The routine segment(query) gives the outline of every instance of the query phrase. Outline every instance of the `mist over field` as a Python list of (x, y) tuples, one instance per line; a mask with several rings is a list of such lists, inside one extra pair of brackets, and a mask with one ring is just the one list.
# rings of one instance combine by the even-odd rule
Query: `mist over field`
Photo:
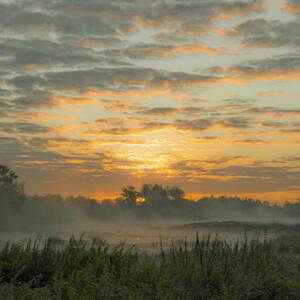
[(70, 197), (64, 198), (58, 195), (32, 196), (25, 194), (23, 185), (19, 183), (17, 173), (0, 164), (0, 299), (55, 299), (59, 300), (68, 299), (173, 299), (195, 300), (200, 299), (265, 299), (271, 300), (299, 299), (300, 235), (300, 201), (280, 206), (256, 200), (220, 197), (205, 198), (194, 201), (186, 199), (183, 190), (177, 187), (166, 187), (146, 184), (138, 191), (131, 185), (122, 189), (120, 197), (114, 200), (98, 201), (83, 197)]
[(55, 237), (63, 239), (83, 235), (88, 239), (99, 238), (115, 244), (124, 242), (148, 247), (162, 238), (169, 241), (187, 238), (194, 239), (196, 232), (202, 236), (210, 234), (232, 239), (237, 239), (244, 235), (246, 231), (253, 237), (263, 236), (268, 227), (270, 236), (283, 229), (284, 225), (291, 226), (299, 222), (300, 212), (300, 202), (290, 203), (280, 206), (257, 200), (223, 197), (213, 198), (204, 198), (194, 201), (186, 199), (184, 191), (177, 187), (164, 187), (158, 184), (152, 185), (145, 184), (139, 191), (132, 186), (124, 187), (119, 197), (114, 200), (98, 200), (82, 197), (64, 197), (57, 195), (31, 196), (24, 193), (24, 186), (19, 183), (16, 173), (4, 166), (0, 166), (0, 239), (3, 243), (8, 240), (13, 241), (25, 241), (29, 238), (44, 237)]

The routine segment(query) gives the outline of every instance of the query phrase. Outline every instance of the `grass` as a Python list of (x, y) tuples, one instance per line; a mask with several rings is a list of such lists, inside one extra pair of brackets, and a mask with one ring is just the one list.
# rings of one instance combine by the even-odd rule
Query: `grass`
[(161, 300), (188, 299), (254, 299), (271, 300), (300, 299), (300, 260), (297, 254), (288, 254), (283, 251), (284, 247), (280, 248), (268, 241), (247, 240), (230, 243), (219, 239), (206, 238), (201, 240), (197, 237), (192, 246), (185, 241), (166, 249), (161, 248), (160, 254), (138, 253), (134, 248), (130, 248), (124, 246), (112, 247), (101, 241), (94, 240), (91, 244), (81, 239), (71, 239), (63, 245), (59, 241), (52, 239), (44, 241), (29, 242), (25, 245), (7, 244), (0, 252), (0, 299), (80, 299), (84, 300), (101, 299), (128, 299), (132, 300), (155, 299)]

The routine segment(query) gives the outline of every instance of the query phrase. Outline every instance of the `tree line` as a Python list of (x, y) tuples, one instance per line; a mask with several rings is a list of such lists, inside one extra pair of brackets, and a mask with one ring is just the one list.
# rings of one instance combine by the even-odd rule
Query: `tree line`
[(300, 216), (300, 200), (295, 203), (286, 203), (282, 206), (247, 198), (242, 199), (237, 197), (206, 197), (195, 201), (187, 200), (184, 191), (178, 187), (164, 187), (158, 184), (144, 184), (139, 191), (131, 185), (123, 188), (119, 197), (113, 201), (109, 200), (98, 201), (85, 197), (64, 197), (57, 195), (30, 196), (25, 194), (23, 185), (18, 180), (18, 175), (6, 166), (0, 165), (0, 231), (19, 230), (32, 230), (36, 228), (46, 228), (50, 226), (59, 226), (67, 224), (76, 224), (80, 226), (86, 222), (126, 220), (138, 220), (142, 221), (153, 220), (182, 220), (187, 222), (206, 221), (247, 221), (270, 222), (296, 222)]

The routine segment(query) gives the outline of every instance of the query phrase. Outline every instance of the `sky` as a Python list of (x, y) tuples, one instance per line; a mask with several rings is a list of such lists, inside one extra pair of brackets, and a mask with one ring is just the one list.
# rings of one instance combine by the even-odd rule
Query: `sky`
[(300, 0), (113, 0), (0, 0), (0, 164), (5, 164), (17, 171), (29, 194), (60, 193), (64, 195), (85, 195), (98, 198), (118, 196), (121, 187), (132, 184), (138, 187), (145, 183), (157, 183), (168, 186), (180, 185), (190, 197), (196, 198), (205, 195), (235, 195), (276, 202), (293, 201), (300, 197)]

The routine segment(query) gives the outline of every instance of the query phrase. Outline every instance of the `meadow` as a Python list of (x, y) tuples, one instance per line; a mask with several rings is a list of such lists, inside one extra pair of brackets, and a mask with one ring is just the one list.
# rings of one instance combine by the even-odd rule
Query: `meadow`
[(153, 300), (248, 300), (269, 300), (300, 299), (300, 228), (298, 222), (300, 214), (300, 201), (281, 206), (252, 199), (242, 199), (234, 197), (212, 197), (191, 201), (186, 198), (183, 190), (179, 188), (145, 184), (139, 191), (130, 186), (123, 189), (120, 197), (112, 201), (98, 201), (84, 197), (63, 197), (59, 195), (32, 196), (26, 194), (15, 173), (4, 166), (0, 166), (0, 300), (69, 300)]
[(208, 236), (204, 238), (195, 237), (193, 242), (185, 240), (173, 243), (170, 247), (165, 248), (161, 240), (158, 253), (140, 252), (133, 246), (129, 248), (125, 245), (111, 246), (99, 239), (95, 239), (89, 242), (83, 238), (79, 239), (72, 238), (67, 241), (52, 238), (43, 240), (39, 238), (33, 242), (8, 244), (0, 250), (0, 299), (83, 299), (129, 299), (133, 300), (150, 299), (184, 299), (188, 300), (205, 299), (262, 299), (269, 300), (300, 299), (300, 261), (299, 252), (281, 242), (275, 242), (268, 239), (258, 240), (247, 240), (247, 236), (242, 240), (231, 242)]

